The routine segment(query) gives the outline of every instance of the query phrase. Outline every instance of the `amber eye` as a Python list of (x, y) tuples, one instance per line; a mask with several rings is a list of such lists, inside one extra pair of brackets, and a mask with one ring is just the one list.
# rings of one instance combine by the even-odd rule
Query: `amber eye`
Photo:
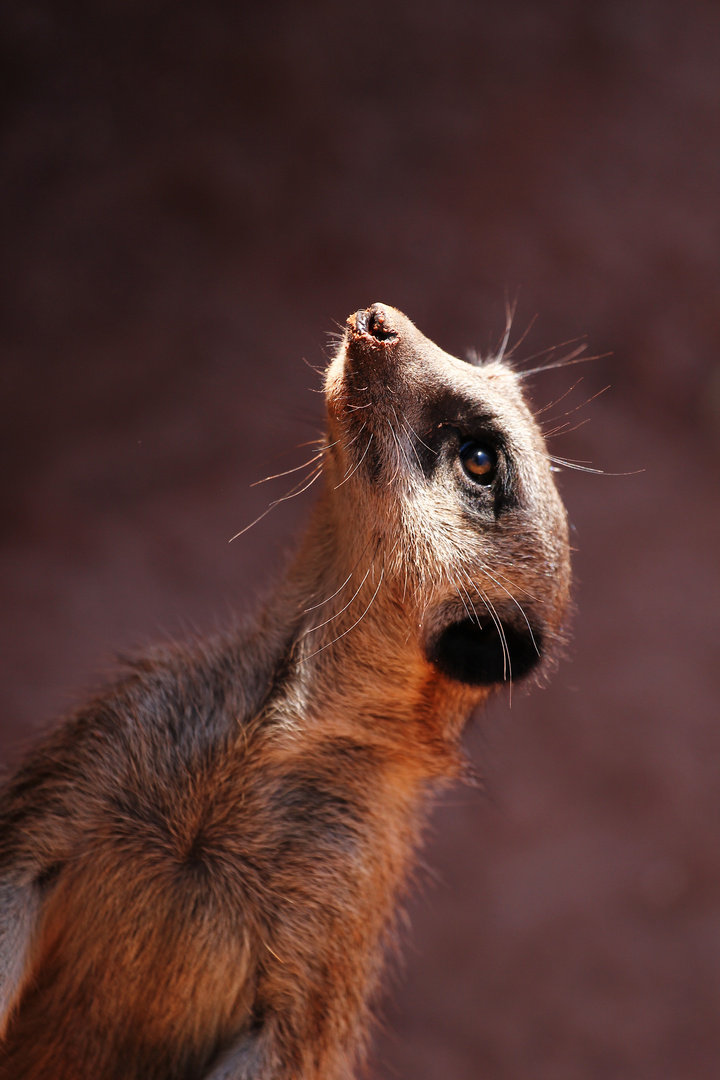
[(466, 474), (474, 481), (480, 484), (491, 484), (494, 478), (497, 466), (497, 457), (494, 451), (489, 447), (470, 440), (462, 445), (459, 452), (460, 461)]

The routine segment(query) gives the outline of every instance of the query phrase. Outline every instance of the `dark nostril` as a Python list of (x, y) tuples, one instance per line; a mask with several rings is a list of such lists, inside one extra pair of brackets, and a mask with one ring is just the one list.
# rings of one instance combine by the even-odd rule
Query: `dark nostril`
[(393, 329), (387, 312), (381, 304), (375, 304), (368, 308), (358, 310), (349, 321), (350, 328), (357, 334), (370, 336), (380, 342), (396, 339), (398, 335), (397, 331)]
[(396, 333), (387, 322), (385, 311), (379, 306), (372, 306), (367, 313), (367, 332), (378, 340), (381, 341), (392, 339), (397, 337)]

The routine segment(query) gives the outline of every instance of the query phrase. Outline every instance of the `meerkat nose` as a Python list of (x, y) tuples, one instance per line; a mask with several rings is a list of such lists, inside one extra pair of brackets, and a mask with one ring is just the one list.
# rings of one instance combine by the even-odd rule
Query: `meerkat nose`
[(397, 338), (397, 332), (393, 327), (389, 314), (384, 305), (377, 303), (365, 309), (361, 309), (348, 319), (349, 326), (356, 334), (366, 334), (378, 341), (383, 341)]

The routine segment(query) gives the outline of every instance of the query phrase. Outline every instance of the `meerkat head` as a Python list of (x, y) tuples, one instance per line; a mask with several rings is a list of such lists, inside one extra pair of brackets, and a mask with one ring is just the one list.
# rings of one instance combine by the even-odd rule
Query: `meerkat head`
[(523, 398), (518, 375), (500, 359), (470, 363), (447, 354), (418, 331), (409, 318), (387, 305), (375, 304), (350, 316), (338, 351), (325, 376), (329, 431), (328, 478), (336, 499), (338, 524), (348, 551), (357, 554), (371, 543), (382, 561), (387, 593), (423, 657), (441, 676), (479, 689), (517, 679), (535, 670), (560, 642), (569, 586), (569, 551), (566, 517), (538, 425)]

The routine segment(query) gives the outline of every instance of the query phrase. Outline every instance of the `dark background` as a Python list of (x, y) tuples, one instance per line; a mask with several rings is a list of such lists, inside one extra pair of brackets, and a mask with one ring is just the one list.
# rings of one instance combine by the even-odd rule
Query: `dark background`
[(547, 417), (589, 422), (552, 442), (554, 452), (621, 476), (567, 472), (559, 478), (575, 530), (577, 611), (571, 654), (546, 690), (497, 702), (474, 724), (468, 746), (487, 779), (487, 793), (457, 789), (437, 814), (426, 858), (438, 875), (412, 905), (404, 974), (393, 982), (371, 1072), (377, 1080), (682, 1080), (720, 1076), (720, 727), (718, 723), (720, 360), (720, 5), (708, 2), (456, 0), (356, 4), (140, 0), (46, 3), (24, 0), (3, 6), (0, 68), (4, 129), (1, 172), (3, 532), (0, 575), (2, 747), (8, 761), (35, 730), (78, 699), (119, 652), (159, 636), (212, 628), (274, 577), (312, 496), (286, 504), (232, 545), (226, 541), (286, 488), (250, 482), (304, 460), (298, 444), (317, 435), (322, 409), (314, 367), (323, 365), (328, 333), (358, 307), (380, 300), (400, 307), (449, 352), (494, 348), (503, 332), (505, 299), (518, 299), (513, 341), (539, 316), (516, 355), (521, 358), (579, 335), (604, 359), (534, 378), (533, 399), (541, 407), (584, 379)]

